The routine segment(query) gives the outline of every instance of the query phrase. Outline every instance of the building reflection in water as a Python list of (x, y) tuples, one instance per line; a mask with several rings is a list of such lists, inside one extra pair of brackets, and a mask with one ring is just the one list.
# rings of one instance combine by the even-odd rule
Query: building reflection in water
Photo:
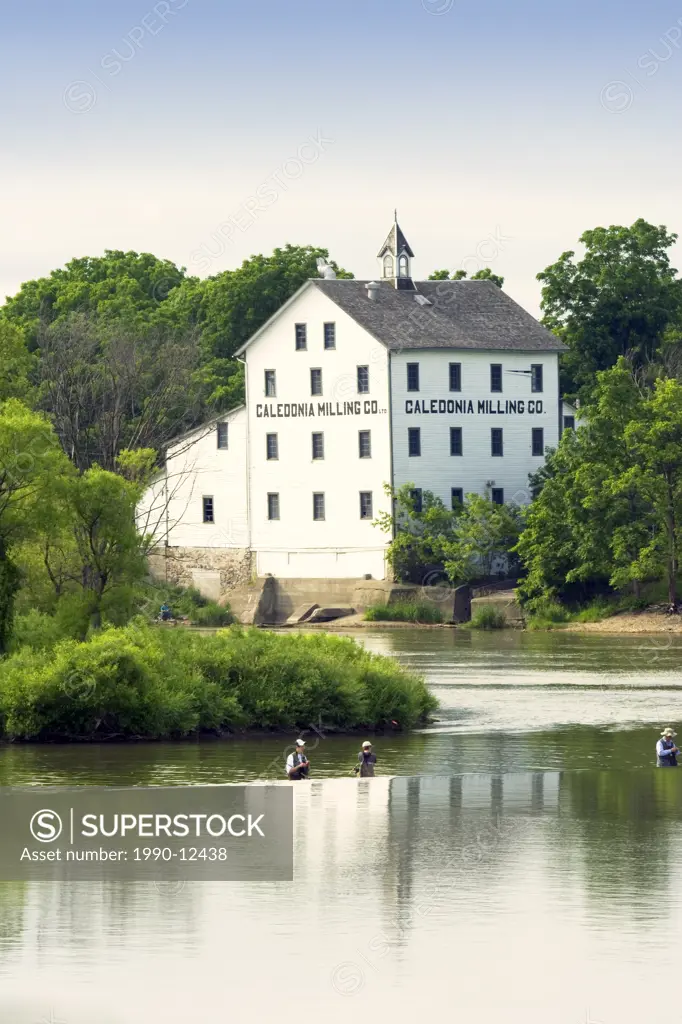
[[(328, 978), (336, 965), (355, 966), (374, 981), (377, 998), (404, 977), (416, 988), (423, 978), (438, 979), (436, 964), (447, 952), (474, 963), (472, 950), (513, 949), (520, 931), (541, 957), (545, 929), (552, 928), (553, 942), (567, 950), (566, 970), (582, 971), (586, 945), (598, 953), (615, 945), (654, 964), (666, 930), (682, 903), (682, 853), (678, 837), (682, 806), (676, 773), (656, 770), (641, 772), (564, 772), (323, 780), (295, 787), (295, 882), (247, 886), (191, 883), (171, 895), (148, 885), (0, 885), (0, 977), (30, 986), (32, 977), (62, 993), (93, 972), (114, 991), (135, 988), (136, 1006), (144, 992), (150, 1001), (161, 992), (170, 962), (186, 973), (190, 990), (211, 991), (221, 984), (228, 965), (232, 984), (258, 990), (261, 967), (266, 964), (273, 989), (294, 999), (296, 986)], [(305, 957), (300, 956), (301, 933), (306, 940)]]

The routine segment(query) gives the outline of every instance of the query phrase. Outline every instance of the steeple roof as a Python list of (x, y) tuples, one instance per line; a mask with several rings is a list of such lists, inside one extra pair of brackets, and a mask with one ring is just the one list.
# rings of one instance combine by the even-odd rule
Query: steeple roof
[(378, 258), (382, 258), (387, 251), (396, 258), (403, 253), (413, 258), (414, 254), (401, 229), (397, 221), (397, 213), (394, 223), (385, 241), (378, 254)]

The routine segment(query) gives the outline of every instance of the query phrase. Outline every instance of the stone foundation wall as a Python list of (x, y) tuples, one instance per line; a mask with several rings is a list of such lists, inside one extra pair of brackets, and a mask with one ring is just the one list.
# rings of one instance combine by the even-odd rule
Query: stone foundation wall
[(255, 570), (255, 556), (247, 549), (192, 548), (186, 547), (159, 548), (148, 557), (150, 574), (156, 579), (184, 587), (194, 587), (207, 597), (217, 601), (226, 591), (248, 584), (252, 580)]

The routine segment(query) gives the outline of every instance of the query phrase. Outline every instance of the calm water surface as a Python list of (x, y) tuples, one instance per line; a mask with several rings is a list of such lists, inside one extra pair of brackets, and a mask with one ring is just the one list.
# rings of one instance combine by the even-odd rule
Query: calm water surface
[[(497, 1023), (540, 1022), (643, 1024), (652, 1019), (663, 993), (673, 990), (672, 1020), (682, 951), (682, 786), (679, 773), (651, 769), (653, 744), (663, 724), (682, 722), (682, 647), (677, 637), (603, 637), (563, 634), (483, 634), (402, 630), (362, 634), (366, 646), (397, 657), (426, 676), (442, 703), (438, 724), (409, 737), (396, 734), (376, 739), (382, 777), (359, 782), (348, 775), (358, 740), (310, 735), (315, 780), (296, 787), (295, 882), (264, 885), (189, 883), (178, 891), (154, 885), (0, 884), (0, 1020), (12, 1024), (165, 1024), (237, 1020), (273, 1022), (293, 1015), (333, 1023), (359, 1017), (401, 1024), (419, 1017), (470, 1022), (494, 1014)], [(250, 741), (103, 747), (7, 747), (0, 750), (0, 784), (168, 784), (241, 781), (282, 775), (283, 739)]]

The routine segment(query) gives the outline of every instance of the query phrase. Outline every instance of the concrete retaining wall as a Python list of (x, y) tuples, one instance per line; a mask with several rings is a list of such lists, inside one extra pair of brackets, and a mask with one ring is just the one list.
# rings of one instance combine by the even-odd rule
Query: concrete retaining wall
[(272, 577), (259, 577), (249, 585), (235, 588), (225, 593), (222, 600), (229, 605), (240, 622), (265, 625), (285, 623), (296, 611), (306, 606), (351, 608), (360, 613), (377, 604), (393, 604), (401, 600), (426, 601), (435, 605), (442, 611), (444, 622), (452, 618), (454, 603), (454, 592), (451, 588), (421, 587), (374, 580), (354, 579), (284, 579)]
[(503, 614), (509, 626), (522, 627), (524, 622), (520, 605), (513, 590), (502, 591), (484, 596), (473, 598), (471, 602), (471, 610), (472, 618), (481, 607), (492, 606)]
[(194, 587), (211, 600), (219, 600), (226, 591), (248, 584), (254, 576), (254, 560), (252, 552), (246, 549), (169, 547), (157, 549), (150, 555), (148, 561), (150, 573), (154, 579), (185, 587)]

